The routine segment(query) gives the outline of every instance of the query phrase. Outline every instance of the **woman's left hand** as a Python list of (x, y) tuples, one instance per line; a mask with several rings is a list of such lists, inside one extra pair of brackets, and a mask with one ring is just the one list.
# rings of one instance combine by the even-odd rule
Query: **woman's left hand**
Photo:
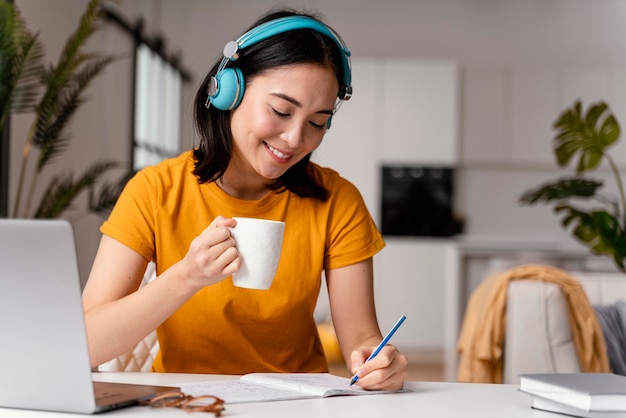
[(397, 390), (402, 389), (406, 374), (408, 363), (407, 358), (392, 345), (388, 344), (379, 352), (377, 356), (367, 362), (365, 361), (376, 348), (376, 346), (368, 347), (362, 347), (353, 351), (351, 355), (352, 373), (359, 377), (357, 384), (363, 388), (369, 390)]

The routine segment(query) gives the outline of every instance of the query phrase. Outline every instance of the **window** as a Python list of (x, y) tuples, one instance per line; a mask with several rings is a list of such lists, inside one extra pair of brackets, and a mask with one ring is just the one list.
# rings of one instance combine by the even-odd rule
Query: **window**
[(111, 4), (104, 8), (106, 18), (120, 27), (134, 39), (134, 87), (132, 107), (133, 111), (131, 134), (131, 149), (132, 169), (136, 171), (148, 165), (153, 165), (164, 159), (178, 155), (181, 148), (181, 119), (182, 85), (192, 78), (178, 63), (178, 57), (166, 55), (164, 41), (160, 36), (150, 38), (142, 33), (143, 23), (141, 18), (132, 26), (115, 9)]
[(135, 88), (133, 169), (137, 170), (147, 165), (153, 165), (164, 159), (177, 155), (180, 149), (181, 91), (182, 87), (182, 75), (180, 71), (154, 51), (146, 43), (138, 43), (136, 49)]

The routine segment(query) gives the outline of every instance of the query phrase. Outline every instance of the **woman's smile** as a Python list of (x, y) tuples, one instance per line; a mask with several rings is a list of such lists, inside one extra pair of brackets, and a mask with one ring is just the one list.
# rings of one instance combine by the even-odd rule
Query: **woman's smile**
[(280, 163), (287, 163), (291, 160), (292, 155), (284, 153), (268, 144), (267, 142), (263, 142), (270, 155), (274, 160)]

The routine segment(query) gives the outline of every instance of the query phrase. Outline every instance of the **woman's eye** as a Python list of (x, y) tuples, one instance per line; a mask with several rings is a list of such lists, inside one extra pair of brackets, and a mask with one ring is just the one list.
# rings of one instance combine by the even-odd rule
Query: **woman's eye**
[(314, 121), (309, 121), (310, 125), (316, 129), (322, 130), (325, 129), (326, 125), (324, 124), (319, 124), (312, 122)]
[[(275, 108), (271, 107), (271, 112), (272, 110), (273, 114), (279, 118), (284, 119), (288, 118), (292, 115), (289, 113), (284, 113), (280, 111)], [(322, 123), (317, 123), (313, 121), (308, 121), (309, 125), (313, 128), (317, 130), (325, 130), (326, 128), (326, 122)]]
[(289, 116), (289, 114), (285, 113), (283, 113), (279, 111), (274, 108), (272, 108), (273, 113), (277, 116), (281, 118), (285, 118)]

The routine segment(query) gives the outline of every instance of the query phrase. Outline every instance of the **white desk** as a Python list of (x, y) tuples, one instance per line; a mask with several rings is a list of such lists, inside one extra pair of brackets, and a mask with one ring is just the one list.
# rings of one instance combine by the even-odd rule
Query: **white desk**
[[(223, 417), (291, 418), (296, 417), (380, 418), (393, 417), (425, 417), (442, 418), (455, 417), (474, 418), (555, 418), (560, 415), (530, 409), (531, 401), (529, 396), (517, 391), (517, 385), (501, 385), (425, 382), (407, 382), (406, 387), (415, 391), (411, 393), (366, 396), (351, 396), (301, 400), (227, 405)], [(93, 379), (129, 383), (142, 383), (166, 385), (188, 382), (237, 378), (232, 376), (214, 375), (168, 374), (145, 373), (95, 373)], [(191, 414), (176, 408), (167, 408), (157, 409), (146, 407), (131, 407), (97, 415), (101, 417), (109, 416), (122, 417), (212, 417), (212, 414), (200, 413)], [(42, 417), (55, 418), (75, 418), (80, 415), (47, 412), (7, 409), (0, 408), (0, 418)]]

